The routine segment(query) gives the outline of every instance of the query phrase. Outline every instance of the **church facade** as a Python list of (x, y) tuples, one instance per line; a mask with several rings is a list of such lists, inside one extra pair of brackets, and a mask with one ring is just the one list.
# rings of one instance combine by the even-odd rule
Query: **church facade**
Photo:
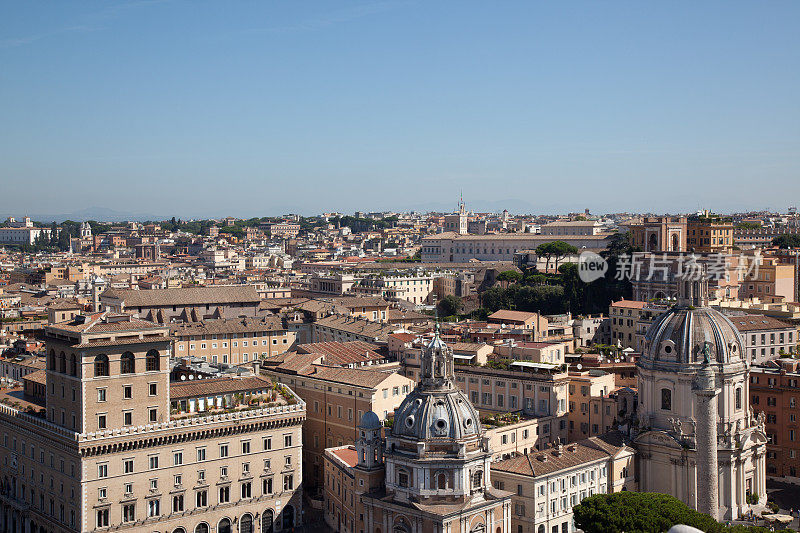
[(671, 494), (694, 508), (719, 520), (736, 519), (751, 509), (751, 502), (766, 502), (766, 476), (765, 467), (766, 439), (763, 414), (756, 415), (749, 407), (749, 366), (738, 331), (726, 316), (706, 306), (707, 288), (702, 280), (681, 282), (679, 304), (657, 318), (646, 334), (642, 354), (637, 364), (639, 400), (635, 445), (639, 457), (640, 491)]
[[(491, 451), (476, 409), (455, 383), (452, 351), (439, 339), (438, 332), (422, 353), (421, 380), (396, 411), (393, 426), (383, 438), (382, 424), (372, 411), (365, 414), (358, 428), (359, 434), (355, 447), (343, 447), (326, 450), (325, 499), (326, 523), (339, 533), (511, 533), (511, 494), (493, 487), (490, 478)], [(342, 498), (342, 487), (352, 486), (350, 499)]]

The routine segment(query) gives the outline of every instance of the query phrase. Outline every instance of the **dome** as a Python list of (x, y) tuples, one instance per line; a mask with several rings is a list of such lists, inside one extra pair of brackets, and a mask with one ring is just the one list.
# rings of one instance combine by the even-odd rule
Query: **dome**
[(422, 349), (421, 366), (421, 378), (415, 389), (409, 393), (395, 412), (394, 423), (392, 429), (392, 436), (408, 438), (418, 441), (428, 439), (447, 439), (456, 440), (471, 437), (476, 437), (482, 434), (478, 413), (465, 394), (455, 385), (452, 350), (440, 339), (438, 323), (435, 330), (433, 339)]
[(382, 425), (382, 424), (377, 414), (370, 410), (363, 415), (358, 428), (371, 430), (374, 429), (379, 429)]
[(677, 306), (659, 316), (649, 328), (645, 336), (640, 362), (662, 362), (680, 364), (702, 364), (706, 358), (706, 351), (709, 362), (726, 364), (736, 362), (742, 362), (743, 346), (739, 332), (729, 319), (716, 310), (706, 307)]
[(421, 440), (443, 438), (454, 440), (479, 436), (482, 432), (478, 413), (465, 394), (456, 388), (448, 391), (422, 390), (418, 387), (407, 396), (403, 402), (395, 411), (395, 416), (392, 431), (393, 436), (410, 438), (414, 440)]

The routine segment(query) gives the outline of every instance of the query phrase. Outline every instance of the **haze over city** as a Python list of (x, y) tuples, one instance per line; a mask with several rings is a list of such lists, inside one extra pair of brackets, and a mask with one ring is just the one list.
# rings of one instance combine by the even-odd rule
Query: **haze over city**
[(363, 0), (317, 1), (62, 0), (48, 3), (0, 2), (0, 533), (799, 533), (800, 508), (800, 3), (787, 1), (594, 2)]

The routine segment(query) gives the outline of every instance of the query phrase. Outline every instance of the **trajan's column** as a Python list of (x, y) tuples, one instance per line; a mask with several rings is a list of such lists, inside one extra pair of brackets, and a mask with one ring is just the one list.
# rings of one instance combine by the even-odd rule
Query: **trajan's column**
[(718, 489), (719, 481), (717, 444), (717, 397), (716, 374), (710, 363), (709, 343), (705, 343), (702, 351), (704, 358), (702, 367), (698, 370), (694, 385), (694, 391), (697, 403), (697, 456), (698, 510), (709, 515), (719, 521), (719, 508)]

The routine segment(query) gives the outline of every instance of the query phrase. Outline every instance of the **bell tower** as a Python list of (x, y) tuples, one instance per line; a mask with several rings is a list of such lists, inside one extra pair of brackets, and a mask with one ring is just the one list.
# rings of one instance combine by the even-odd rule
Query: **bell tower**
[(383, 467), (383, 443), (381, 433), (382, 426), (377, 416), (373, 411), (368, 411), (362, 418), (358, 428), (359, 434), (359, 438), (356, 443), (356, 448), (358, 455), (358, 468), (369, 471), (379, 469)]

